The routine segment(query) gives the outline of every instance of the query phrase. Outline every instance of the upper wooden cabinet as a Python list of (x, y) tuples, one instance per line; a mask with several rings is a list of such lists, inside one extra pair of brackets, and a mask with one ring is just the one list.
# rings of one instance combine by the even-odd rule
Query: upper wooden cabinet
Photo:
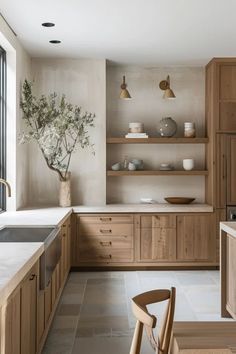
[(206, 112), (208, 132), (208, 137), (213, 132), (236, 132), (236, 58), (231, 59), (217, 58), (219, 59), (214, 59), (206, 66)]

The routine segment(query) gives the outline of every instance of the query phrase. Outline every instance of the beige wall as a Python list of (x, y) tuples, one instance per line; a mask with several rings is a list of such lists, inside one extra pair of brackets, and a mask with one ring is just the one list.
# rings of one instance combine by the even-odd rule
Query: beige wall
[(7, 210), (15, 210), (23, 206), (27, 205), (28, 187), (28, 146), (18, 145), (18, 137), (22, 127), (21, 113), (19, 106), (21, 85), (25, 78), (30, 78), (31, 72), (31, 60), (29, 56), (21, 45), (17, 38), (8, 27), (2, 17), (0, 15), (0, 45), (7, 51), (7, 179), (10, 183), (12, 188), (12, 197), (7, 199)]
[[(147, 133), (152, 136), (157, 136), (156, 126), (161, 118), (171, 116), (178, 124), (177, 136), (183, 136), (183, 124), (186, 120), (195, 122), (198, 136), (204, 136), (205, 130), (204, 118), (205, 112), (205, 87), (204, 67), (171, 67), (149, 68), (130, 66), (123, 67), (117, 66), (109, 66), (107, 70), (107, 136), (124, 136), (128, 129), (128, 123), (138, 121), (143, 122)], [(107, 177), (107, 203), (138, 203), (141, 197), (150, 197), (162, 203), (165, 196), (188, 196), (195, 197), (197, 202), (204, 202), (205, 187), (204, 182), (204, 177), (199, 176), (183, 177), (160, 177)], [(183, 158), (194, 158), (197, 168), (204, 168), (205, 163), (204, 159), (205, 151), (205, 145), (109, 145), (107, 164), (108, 169), (114, 162), (123, 161), (126, 154), (129, 159), (140, 158), (144, 160), (147, 169), (158, 169), (160, 164), (165, 162), (172, 163), (176, 169), (181, 168)], [(163, 93), (158, 86), (160, 81), (170, 74), (171, 85), (176, 95), (176, 100), (163, 100)], [(119, 99), (120, 86), (123, 74), (125, 74), (128, 88), (133, 100), (128, 101)]]
[[(87, 150), (78, 151), (72, 157), (71, 165), (70, 169), (72, 173), (72, 201), (73, 205), (79, 204), (92, 205), (105, 204), (106, 182), (106, 116), (106, 99), (105, 92), (106, 64), (105, 60), (92, 60), (80, 59), (76, 60), (68, 59), (32, 59), (32, 73), (35, 83), (34, 87), (37, 94), (47, 94), (51, 92), (64, 93), (69, 101), (80, 106), (85, 110), (96, 113), (95, 123), (96, 127), (91, 129), (91, 140), (95, 145), (95, 157)], [(54, 172), (48, 169), (37, 146), (31, 143), (29, 157), (29, 205), (58, 205), (58, 194), (59, 186), (58, 175)]]

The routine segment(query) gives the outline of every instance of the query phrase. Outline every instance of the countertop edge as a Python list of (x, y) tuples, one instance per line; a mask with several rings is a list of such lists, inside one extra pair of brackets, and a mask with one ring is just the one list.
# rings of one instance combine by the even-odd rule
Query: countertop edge
[(232, 222), (220, 222), (220, 230), (222, 230), (234, 237), (236, 238), (236, 222), (230, 221)]

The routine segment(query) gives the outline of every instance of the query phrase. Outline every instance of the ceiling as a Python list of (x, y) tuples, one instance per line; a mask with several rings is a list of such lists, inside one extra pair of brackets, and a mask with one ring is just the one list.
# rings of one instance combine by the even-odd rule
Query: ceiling
[[(20, 41), (28, 52), (34, 57), (106, 58), (114, 62), (125, 64), (164, 65), (204, 65), (213, 57), (228, 56), (236, 56), (236, 0), (230, 0), (0, 0), (0, 11), (16, 33)], [(56, 26), (52, 28), (42, 28), (41, 23), (46, 21), (55, 22)], [(60, 39), (63, 43), (55, 45), (48, 43), (52, 39)]]

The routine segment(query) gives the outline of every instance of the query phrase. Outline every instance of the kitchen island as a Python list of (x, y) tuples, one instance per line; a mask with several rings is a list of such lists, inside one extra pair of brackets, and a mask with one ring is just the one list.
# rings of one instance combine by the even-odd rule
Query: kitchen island
[(220, 261), (221, 283), (221, 313), (222, 317), (231, 317), (236, 319), (236, 222), (220, 222)]

